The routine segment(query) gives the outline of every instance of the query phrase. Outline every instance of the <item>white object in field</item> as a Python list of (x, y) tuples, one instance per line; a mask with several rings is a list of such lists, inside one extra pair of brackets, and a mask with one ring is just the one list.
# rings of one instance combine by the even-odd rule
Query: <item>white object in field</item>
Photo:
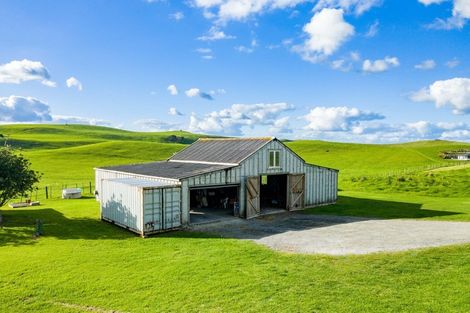
[(18, 208), (32, 206), (39, 206), (40, 204), (40, 202), (38, 201), (34, 201), (32, 202), (24, 202), (10, 203), (9, 206), (11, 208)]
[(29, 203), (25, 202), (18, 202), (16, 203), (10, 203), (9, 206), (11, 208), (17, 208), (26, 207), (30, 205)]
[(78, 199), (82, 197), (82, 190), (79, 188), (71, 188), (67, 189), (63, 189), (62, 192), (62, 199)]

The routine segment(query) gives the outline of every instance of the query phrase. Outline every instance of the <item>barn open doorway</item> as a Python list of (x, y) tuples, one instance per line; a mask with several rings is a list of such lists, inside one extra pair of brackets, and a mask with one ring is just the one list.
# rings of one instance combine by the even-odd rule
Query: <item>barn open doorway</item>
[(239, 186), (222, 186), (217, 187), (211, 187), (190, 189), (190, 223), (195, 224), (216, 221), (226, 218), (229, 218), (234, 216), (238, 216), (239, 206)]
[(260, 202), (261, 214), (266, 213), (287, 209), (287, 188), (288, 174), (280, 174), (278, 175), (262, 175), (260, 185)]

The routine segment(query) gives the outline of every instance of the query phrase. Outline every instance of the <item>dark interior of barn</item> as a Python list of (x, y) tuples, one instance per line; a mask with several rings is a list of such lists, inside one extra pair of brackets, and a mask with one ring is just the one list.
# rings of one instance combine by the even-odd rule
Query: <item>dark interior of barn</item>
[(199, 189), (195, 189), (190, 191), (190, 207), (191, 211), (205, 212), (214, 213), (218, 213), (234, 215), (234, 210), (238, 203), (238, 187), (234, 186), (230, 187), (212, 188)]
[(287, 175), (267, 175), (265, 176), (261, 176), (260, 197), (260, 201), (261, 209), (287, 209)]

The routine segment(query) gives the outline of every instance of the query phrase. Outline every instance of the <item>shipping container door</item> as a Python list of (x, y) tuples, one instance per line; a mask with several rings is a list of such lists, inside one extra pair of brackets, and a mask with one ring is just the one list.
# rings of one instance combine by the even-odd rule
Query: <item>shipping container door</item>
[(246, 190), (246, 219), (258, 216), (260, 213), (260, 176), (247, 177)]
[(169, 229), (179, 227), (181, 226), (181, 188), (177, 187), (178, 188), (166, 188), (162, 189), (164, 197), (163, 198), (163, 229)]
[(304, 208), (305, 180), (305, 174), (290, 174), (288, 181), (288, 210), (299, 210)]
[(156, 189), (143, 189), (143, 201), (144, 223), (144, 231), (157, 231), (162, 229), (162, 189), (154, 188)]

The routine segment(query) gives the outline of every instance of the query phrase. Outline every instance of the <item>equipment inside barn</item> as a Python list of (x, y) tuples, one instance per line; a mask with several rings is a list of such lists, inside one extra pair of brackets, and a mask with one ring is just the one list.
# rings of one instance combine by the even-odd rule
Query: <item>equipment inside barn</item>
[(190, 208), (192, 211), (197, 210), (199, 211), (204, 210), (224, 212), (231, 214), (234, 212), (235, 205), (238, 201), (238, 187), (236, 186), (229, 187), (209, 188), (194, 189), (190, 191)]

